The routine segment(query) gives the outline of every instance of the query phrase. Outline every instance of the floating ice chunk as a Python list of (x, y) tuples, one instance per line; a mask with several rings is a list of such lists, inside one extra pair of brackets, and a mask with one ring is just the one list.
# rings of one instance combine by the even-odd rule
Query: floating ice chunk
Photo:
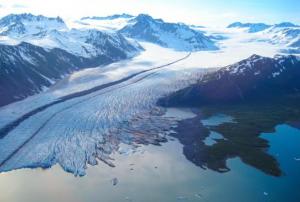
[(198, 193), (194, 195), (196, 198), (202, 198), (204, 196), (202, 194)]
[(193, 118), (197, 115), (195, 114), (190, 110), (192, 109), (186, 108), (167, 108), (165, 113), (164, 116), (165, 117), (173, 118), (177, 120), (181, 120), (186, 119)]
[(131, 145), (121, 144), (120, 145), (118, 151), (120, 154), (127, 155), (133, 154), (135, 151), (135, 150)]
[(272, 73), (273, 78), (274, 78), (280, 75), (280, 72), (274, 72), (276, 73)]
[(129, 197), (125, 197), (125, 200), (128, 201), (132, 202), (134, 200)]
[(219, 168), (218, 171), (221, 172), (227, 172), (231, 169), (227, 168)]
[(186, 201), (187, 199), (187, 197), (183, 196), (177, 196), (176, 199), (180, 201)]
[(113, 186), (116, 186), (117, 185), (119, 181), (118, 178), (113, 178), (111, 181)]

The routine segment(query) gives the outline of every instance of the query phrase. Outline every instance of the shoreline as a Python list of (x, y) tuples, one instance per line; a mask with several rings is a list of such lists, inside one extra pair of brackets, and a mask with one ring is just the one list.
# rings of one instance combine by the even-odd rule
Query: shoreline
[[(267, 149), (270, 147), (269, 142), (255, 133), (244, 138), (238, 137), (237, 139), (237, 133), (230, 137), (225, 129), (235, 130), (244, 125), (242, 123), (234, 122), (229, 122), (218, 124), (214, 126), (205, 126), (200, 122), (205, 118), (209, 117), (208, 113), (203, 112), (204, 110), (193, 108), (191, 109), (196, 115), (195, 117), (186, 119), (179, 121), (177, 125), (173, 130), (177, 133), (168, 134), (172, 137), (177, 139), (183, 146), (183, 153), (186, 158), (194, 164), (204, 169), (209, 169), (220, 173), (229, 172), (230, 168), (226, 165), (228, 160), (234, 158), (240, 158), (243, 163), (256, 168), (269, 175), (278, 177), (282, 175), (282, 172), (276, 159), (271, 155), (267, 153)], [(204, 140), (209, 136), (211, 132), (217, 132), (224, 136), (224, 139), (214, 139), (215, 144), (209, 146), (205, 145)]]

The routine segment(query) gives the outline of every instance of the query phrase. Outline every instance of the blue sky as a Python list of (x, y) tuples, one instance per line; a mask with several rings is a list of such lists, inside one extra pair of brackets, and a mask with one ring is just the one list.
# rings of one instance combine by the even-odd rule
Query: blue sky
[(234, 21), (251, 22), (257, 22), (276, 23), (284, 21), (289, 21), (300, 24), (300, 0), (105, 0), (53, 0), (49, 1), (39, 0), (0, 0), (0, 15), (2, 16), (11, 13), (31, 12), (35, 14), (41, 14), (51, 16), (61, 16), (65, 18), (78, 18), (82, 16), (92, 16), (90, 15), (103, 16), (123, 12), (132, 14), (145, 13), (151, 14), (155, 17), (164, 19), (175, 22), (184, 22), (192, 24), (205, 25), (224, 26)]

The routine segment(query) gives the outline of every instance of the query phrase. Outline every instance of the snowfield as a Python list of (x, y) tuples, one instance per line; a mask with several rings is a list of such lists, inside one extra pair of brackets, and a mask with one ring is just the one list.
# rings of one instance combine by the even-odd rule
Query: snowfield
[[(158, 144), (165, 141), (165, 137), (180, 118), (166, 115), (162, 116), (166, 110), (155, 106), (158, 98), (194, 83), (201, 74), (211, 68), (217, 68), (231, 64), (246, 58), (253, 54), (257, 54), (272, 57), (280, 51), (281, 47), (262, 41), (252, 40), (253, 35), (236, 30), (232, 31), (206, 30), (212, 35), (222, 35), (227, 38), (218, 41), (221, 50), (205, 52), (195, 52), (190, 55), (186, 52), (178, 52), (147, 43), (141, 43), (145, 50), (138, 56), (130, 60), (118, 62), (107, 66), (82, 70), (73, 74), (57, 83), (45, 92), (15, 103), (0, 108), (0, 128), (1, 128), (29, 112), (39, 107), (60, 99), (61, 97), (119, 80), (135, 74), (132, 78), (106, 87), (100, 90), (55, 104), (27, 118), (0, 139), (0, 172), (9, 171), (21, 168), (33, 168), (40, 167), (47, 168), (59, 163), (64, 170), (80, 176), (85, 175), (87, 165), (96, 165), (98, 161), (114, 166), (113, 159), (109, 158), (113, 152), (118, 152), (120, 144), (129, 145), (133, 149), (140, 144)], [(167, 65), (159, 69), (152, 68)], [(149, 71), (144, 70), (154, 69)]]

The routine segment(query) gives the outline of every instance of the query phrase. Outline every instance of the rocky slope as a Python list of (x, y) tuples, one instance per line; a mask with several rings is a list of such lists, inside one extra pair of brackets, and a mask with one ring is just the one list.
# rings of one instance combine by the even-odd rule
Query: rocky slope
[(195, 106), (199, 106), (205, 104), (220, 104), (246, 102), (258, 101), (259, 100), (271, 101), (282, 96), (289, 95), (294, 95), (300, 93), (300, 82), (299, 78), (300, 74), (300, 59), (293, 55), (286, 56), (278, 55), (273, 58), (269, 58), (256, 55), (252, 55), (251, 57), (232, 65), (220, 69), (214, 72), (205, 74), (196, 84), (176, 92), (160, 100), (159, 103), (166, 106), (180, 105)]
[(79, 69), (89, 67), (93, 67), (132, 57), (139, 53), (143, 48), (136, 42), (127, 40), (125, 37), (118, 33), (108, 33), (93, 29), (86, 29), (82, 30), (76, 29), (69, 29), (61, 18), (50, 18), (43, 16), (37, 16), (30, 14), (20, 14), (18, 15), (9, 15), (0, 19), (0, 93), (1, 97), (0, 106), (13, 102), (42, 91), (59, 79)]

